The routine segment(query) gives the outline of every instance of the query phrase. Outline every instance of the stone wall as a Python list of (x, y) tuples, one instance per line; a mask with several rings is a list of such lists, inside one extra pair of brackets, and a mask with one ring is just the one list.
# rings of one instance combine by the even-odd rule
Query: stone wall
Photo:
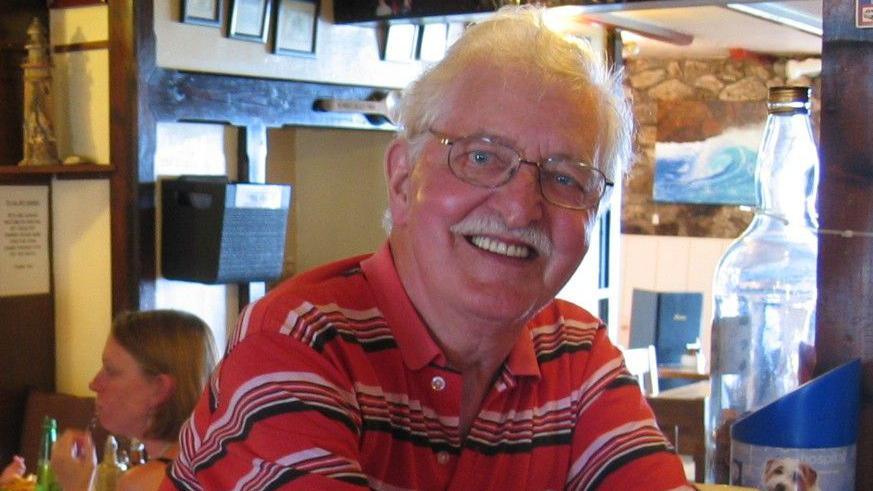
[[(652, 197), (658, 117), (658, 106), (661, 101), (733, 101), (760, 102), (762, 115), (766, 115), (766, 102), (769, 86), (786, 84), (785, 76), (787, 59), (752, 56), (712, 59), (668, 59), (638, 58), (626, 60), (626, 84), (632, 94), (637, 125), (635, 164), (625, 182), (622, 207), (622, 233), (727, 238), (735, 238), (746, 228), (753, 214), (736, 206), (676, 204), (655, 202)], [(801, 78), (786, 82), (791, 85), (812, 85), (814, 120), (817, 114), (818, 79)], [(721, 127), (721, 121), (701, 122), (698, 114), (688, 118), (688, 124)]]

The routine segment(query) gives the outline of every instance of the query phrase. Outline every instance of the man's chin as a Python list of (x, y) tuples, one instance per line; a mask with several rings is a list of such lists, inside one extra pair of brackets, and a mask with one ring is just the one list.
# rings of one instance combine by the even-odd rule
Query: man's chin
[(548, 303), (548, 299), (545, 300), (527, 295), (510, 291), (505, 289), (494, 294), (483, 290), (469, 297), (468, 307), (476, 316), (491, 319), (493, 323), (500, 323), (510, 325), (525, 323), (537, 313)]

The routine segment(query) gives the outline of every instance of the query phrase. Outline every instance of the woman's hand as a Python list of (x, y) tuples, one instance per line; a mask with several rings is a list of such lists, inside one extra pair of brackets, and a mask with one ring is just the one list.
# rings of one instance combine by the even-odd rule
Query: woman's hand
[(92, 438), (89, 432), (85, 432), (74, 430), (66, 430), (58, 439), (53, 446), (52, 450), (51, 465), (56, 478), (62, 489), (66, 491), (86, 491), (91, 489), (97, 465), (97, 458)]
[(23, 457), (16, 455), (3, 471), (0, 475), (0, 485), (4, 485), (15, 480), (17, 478), (22, 478), (26, 469)]

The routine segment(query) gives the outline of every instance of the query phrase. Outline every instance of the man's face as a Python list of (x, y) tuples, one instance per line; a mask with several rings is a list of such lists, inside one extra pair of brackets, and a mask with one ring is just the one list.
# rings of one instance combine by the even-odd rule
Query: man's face
[[(577, 268), (588, 248), (588, 235), (596, 210), (570, 210), (548, 203), (539, 192), (537, 168), (524, 164), (507, 184), (497, 188), (476, 187), (455, 177), (447, 165), (448, 148), (430, 136), (417, 162), (403, 161), (406, 147), (388, 150), (390, 204), (394, 222), (391, 243), (400, 276), (415, 305), (430, 324), (447, 308), (460, 317), (511, 325), (525, 321), (556, 295)], [(446, 103), (448, 110), (431, 128), (453, 139), (474, 135), (489, 135), (516, 149), (525, 160), (538, 161), (554, 155), (591, 162), (599, 120), (592, 104), (578, 103), (587, 100), (554, 83), (543, 85), (519, 72), (501, 73), (487, 67), (461, 76)], [(551, 246), (548, 251), (518, 236), (520, 230), (544, 237)], [(484, 220), (506, 226), (484, 231), (469, 223)]]

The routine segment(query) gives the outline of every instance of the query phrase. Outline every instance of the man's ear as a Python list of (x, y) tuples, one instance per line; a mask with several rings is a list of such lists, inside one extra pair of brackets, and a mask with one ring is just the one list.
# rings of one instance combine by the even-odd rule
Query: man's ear
[(410, 181), (414, 165), (409, 154), (410, 148), (409, 142), (402, 138), (395, 138), (386, 150), (385, 162), (388, 191), (388, 206), (392, 215), (392, 223), (401, 224), (405, 221), (411, 201), (410, 191), (411, 187)]

